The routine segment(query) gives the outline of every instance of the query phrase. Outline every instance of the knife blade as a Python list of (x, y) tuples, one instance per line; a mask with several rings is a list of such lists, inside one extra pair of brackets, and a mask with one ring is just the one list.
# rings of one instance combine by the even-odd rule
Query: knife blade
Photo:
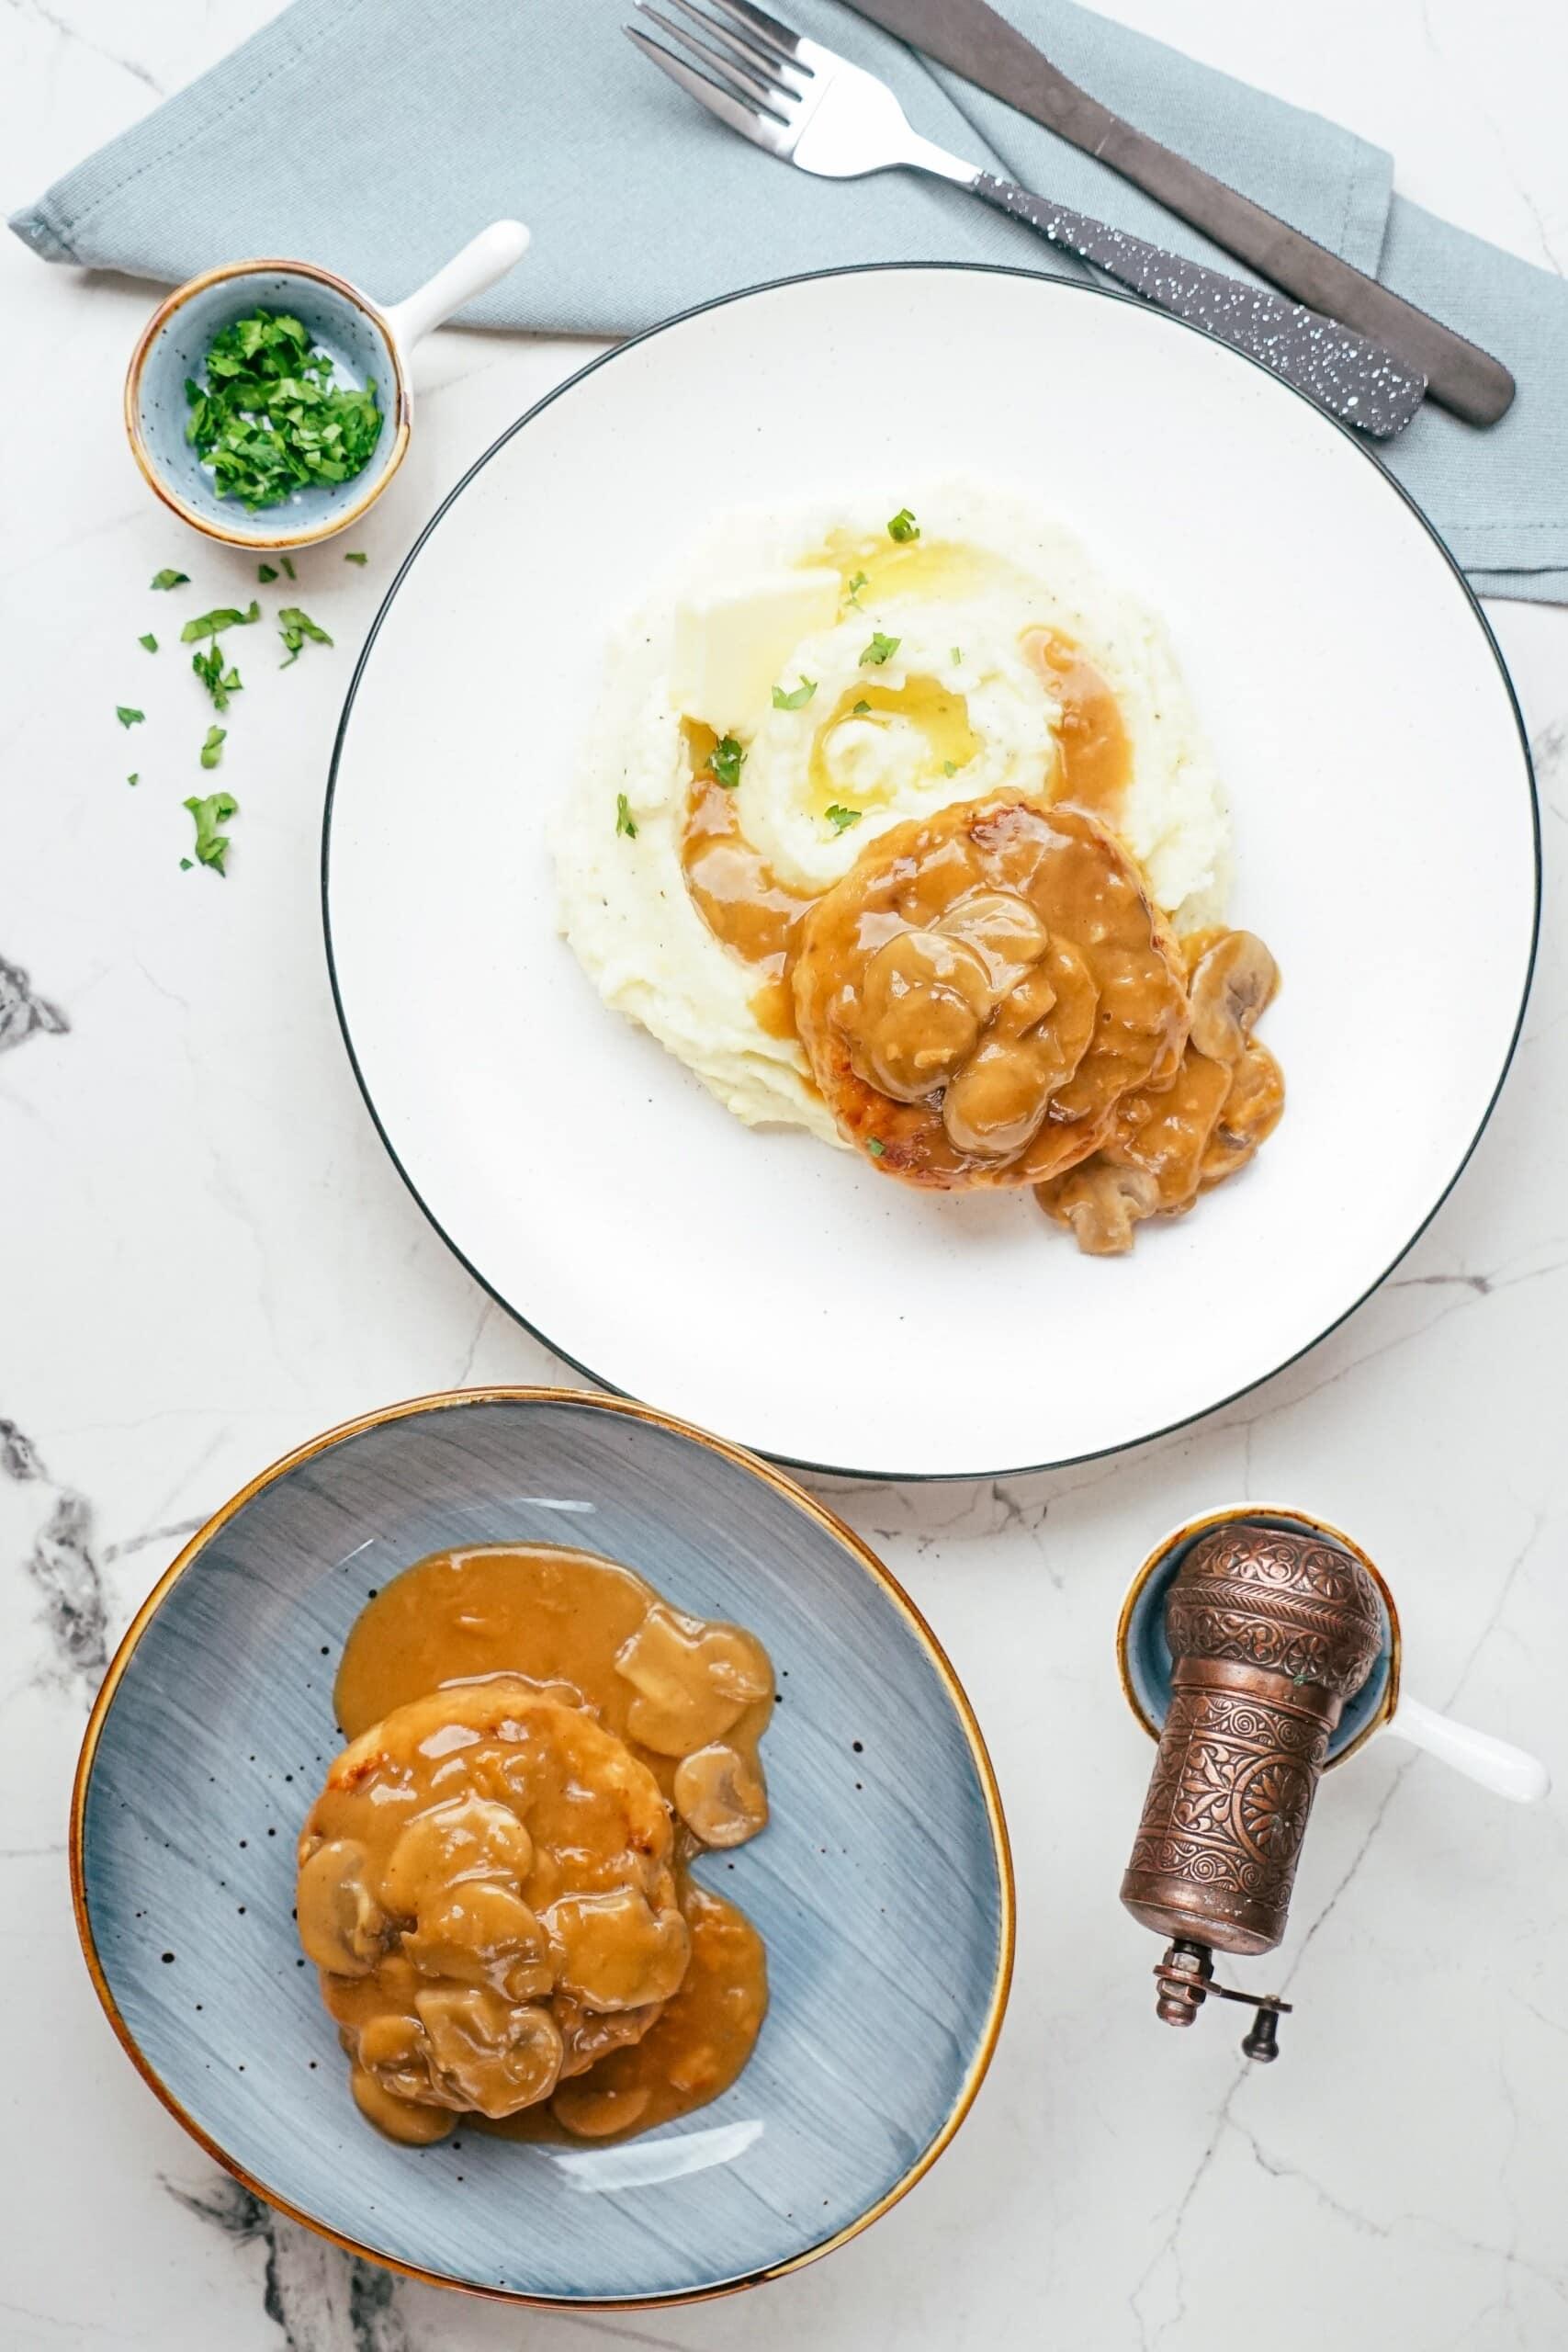
[(1515, 397), (1515, 379), (1501, 362), (1252, 200), (1128, 123), (1066, 77), (986, 0), (848, 0), (851, 6), (898, 38), (1106, 164), (1298, 300), (1379, 340), (1427, 377), (1430, 396), (1472, 424), (1493, 424), (1505, 413)]

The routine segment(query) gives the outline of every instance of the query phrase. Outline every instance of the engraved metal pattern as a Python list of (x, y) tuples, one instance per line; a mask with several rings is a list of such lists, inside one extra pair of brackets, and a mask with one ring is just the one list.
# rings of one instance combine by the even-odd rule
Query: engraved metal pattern
[(1167, 1603), (1167, 1631), (1173, 1655), (1225, 1657), (1277, 1671), (1296, 1683), (1315, 1683), (1345, 1698), (1361, 1687), (1382, 1650), (1384, 1632), (1382, 1611), (1372, 1581), (1354, 1556), (1326, 1541), (1241, 1522), (1219, 1528), (1191, 1549), (1171, 1588)]
[(1314, 1792), (1344, 1701), (1362, 1686), (1382, 1648), (1384, 1626), (1376, 1588), (1359, 1561), (1325, 1539), (1242, 1521), (1217, 1527), (1187, 1554), (1167, 1596), (1166, 1625), (1174, 1662), (1170, 1702), (1122, 1894), (1135, 1916), (1165, 1933), (1236, 1951), (1260, 1951), (1280, 1942)]

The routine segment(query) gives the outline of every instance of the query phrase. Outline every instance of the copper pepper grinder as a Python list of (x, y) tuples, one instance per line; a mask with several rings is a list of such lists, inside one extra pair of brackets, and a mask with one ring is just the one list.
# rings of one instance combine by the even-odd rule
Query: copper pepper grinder
[(1277, 2054), (1278, 2017), (1292, 2006), (1272, 1996), (1247, 1996), (1214, 1983), (1212, 1950), (1258, 1955), (1279, 1945), (1313, 1798), (1343, 1705), (1365, 1682), (1383, 1646), (1384, 1623), (1376, 1588), (1361, 1564), (1343, 1547), (1320, 1536), (1237, 1519), (1203, 1536), (1184, 1558), (1166, 1597), (1166, 1632), (1173, 1660), (1171, 1699), (1141, 1821), (1122, 1887), (1122, 1902), (1138, 1920), (1172, 1940), (1156, 1972), (1158, 2016), (1172, 2026), (1189, 2027), (1209, 1993), (1250, 2004), (1258, 2013), (1241, 2048), (1266, 2062)]

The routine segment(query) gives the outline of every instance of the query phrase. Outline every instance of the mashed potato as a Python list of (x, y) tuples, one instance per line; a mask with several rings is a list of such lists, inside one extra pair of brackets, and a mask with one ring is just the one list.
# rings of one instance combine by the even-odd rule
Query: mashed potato
[(758, 971), (711, 933), (687, 890), (681, 852), (693, 768), (682, 721), (703, 724), (740, 747), (734, 806), (742, 834), (790, 890), (820, 893), (841, 877), (868, 842), (895, 824), (999, 791), (1047, 792), (1059, 767), (1063, 711), (1025, 640), (1042, 628), (1075, 642), (1114, 694), (1131, 759), (1115, 821), (1161, 907), (1182, 933), (1220, 920), (1230, 877), (1229, 827), (1220, 782), (1158, 617), (1098, 573), (1077, 540), (1010, 490), (949, 481), (906, 488), (919, 530), (899, 541), (888, 534), (897, 497), (733, 514), (701, 544), (622, 629), (611, 650), (603, 698), (554, 835), (561, 930), (606, 1003), (640, 1023), (745, 1122), (800, 1124), (831, 1143), (840, 1140), (794, 1037), (773, 1035), (757, 1012)]

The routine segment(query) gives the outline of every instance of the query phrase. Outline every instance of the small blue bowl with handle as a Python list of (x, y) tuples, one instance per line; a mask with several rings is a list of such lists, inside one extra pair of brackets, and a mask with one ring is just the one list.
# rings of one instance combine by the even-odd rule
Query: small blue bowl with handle
[[(114, 2029), (145, 2080), (197, 2141), (261, 2198), (356, 2254), (432, 2282), (542, 2304), (613, 2306), (697, 2300), (787, 2273), (859, 2233), (911, 2188), (959, 2129), (987, 2069), (1005, 2008), (1013, 1950), (1013, 1889), (1001, 1805), (980, 1732), (951, 1667), (911, 1603), (860, 1539), (775, 1468), (649, 1409), (594, 1394), (515, 1389), (460, 1393), (398, 1405), (324, 1435), (261, 1474), (197, 1535), (150, 1595), (110, 1667), (87, 1727), (75, 1784), (70, 1850), (77, 1922), (92, 1977)], [(769, 1649), (784, 1696), (765, 1743), (771, 1823), (750, 1846), (700, 1861), (762, 1931), (771, 2003), (751, 2060), (724, 2096), (680, 2121), (617, 2144), (529, 2145), (473, 2132), (423, 2149), (385, 2141), (362, 2120), (293, 1920), (296, 1836), (341, 1740), (333, 1720), (332, 1682), (345, 1635), (370, 1592), (434, 1549), (506, 1541), (566, 1543), (633, 1566), (679, 1608), (744, 1623)]]
[(1342, 1530), (1316, 1515), (1268, 1503), (1235, 1502), (1188, 1520), (1159, 1541), (1142, 1564), (1123, 1600), (1117, 1633), (1117, 1663), (1123, 1693), (1135, 1717), (1157, 1741), (1170, 1706), (1173, 1658), (1166, 1633), (1166, 1599), (1185, 1557), (1199, 1542), (1221, 1525), (1239, 1521), (1325, 1539), (1348, 1552), (1366, 1571), (1377, 1590), (1385, 1622), (1383, 1645), (1364, 1686), (1346, 1702), (1328, 1746), (1325, 1770), (1350, 1758), (1377, 1734), (1386, 1731), (1441, 1760), (1495, 1793), (1522, 1804), (1539, 1801), (1550, 1792), (1550, 1776), (1540, 1760), (1510, 1743), (1447, 1716), (1402, 1689), (1403, 1640), (1398, 1611), (1384, 1575), (1362, 1548)]
[[(420, 339), (512, 269), (526, 252), (530, 234), (520, 221), (492, 222), (403, 302), (384, 306), (333, 272), (299, 260), (260, 259), (231, 263), (199, 275), (170, 294), (150, 319), (131, 356), (124, 390), (124, 418), (132, 453), (146, 481), (163, 502), (192, 526), (224, 544), (253, 550), (290, 549), (322, 540), (360, 521), (395, 473), (407, 447), (413, 419), (408, 357)], [(310, 482), (276, 505), (249, 514), (237, 499), (219, 495), (212, 473), (187, 441), (187, 381), (200, 383), (207, 354), (220, 331), (259, 309), (294, 316), (333, 364), (333, 381), (358, 390), (374, 384), (384, 421), (366, 467), (342, 483)]]

